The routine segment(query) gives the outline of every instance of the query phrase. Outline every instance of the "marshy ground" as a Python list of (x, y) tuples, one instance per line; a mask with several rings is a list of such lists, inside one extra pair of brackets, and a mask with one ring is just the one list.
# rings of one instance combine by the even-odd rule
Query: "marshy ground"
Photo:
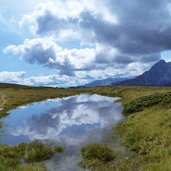
[[(123, 113), (128, 117), (116, 127), (118, 133), (114, 138), (124, 146), (122, 150), (111, 147), (101, 144), (88, 145), (82, 148), (82, 160), (80, 165), (85, 168), (88, 168), (93, 171), (107, 171), (111, 170), (128, 171), (140, 170), (145, 171), (171, 171), (171, 95), (171, 87), (128, 87), (124, 86), (118, 87), (113, 86), (105, 87), (70, 89), (49, 88), (37, 87), (30, 87), (6, 84), (2, 84), (0, 87), (0, 93), (2, 96), (0, 109), (1, 107), (0, 117), (4, 117), (8, 115), (8, 111), (22, 105), (51, 98), (64, 97), (84, 93), (91, 93), (114, 97), (122, 97), (121, 101), (123, 105)], [(20, 162), (10, 166), (9, 162), (19, 154), (16, 152), (15, 147), (9, 147), (5, 145), (0, 145), (0, 169), (6, 168), (6, 170), (31, 170), (47, 170), (41, 165), (35, 165), (35, 161), (27, 162), (26, 160), (24, 165), (20, 163)], [(101, 159), (101, 154), (105, 155)], [(5, 158), (3, 154), (9, 154), (5, 156)], [(29, 166), (25, 164), (29, 162)], [(50, 148), (49, 146), (44, 148)], [(8, 153), (5, 153), (7, 149)], [(3, 126), (2, 122), (1, 126)]]

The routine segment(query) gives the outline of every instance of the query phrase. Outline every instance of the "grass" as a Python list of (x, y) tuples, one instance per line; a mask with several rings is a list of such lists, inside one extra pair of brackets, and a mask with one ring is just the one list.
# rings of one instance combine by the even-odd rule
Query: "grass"
[(81, 149), (81, 153), (82, 159), (79, 164), (82, 168), (86, 169), (87, 168), (93, 170), (98, 170), (103, 167), (103, 168), (112, 164), (114, 161), (117, 155), (107, 144), (88, 144)]
[[(16, 168), (16, 171), (47, 171), (47, 169), (41, 164), (33, 165), (35, 164), (31, 164), (24, 166), (20, 166)], [(11, 171), (13, 171), (12, 169)]]
[(10, 146), (2, 144), (0, 144), (0, 170), (3, 170), (4, 168), (7, 170), (30, 170), (35, 170), (39, 168), (39, 170), (44, 170), (46, 169), (41, 166), (33, 165), (33, 164), (44, 161), (52, 157), (55, 153), (59, 153), (63, 151), (64, 150), (63, 147), (50, 147), (44, 144), (43, 144), (39, 141), (34, 141), (30, 143), (29, 144), (23, 143), (16, 146)]
[(147, 108), (160, 104), (164, 107), (167, 108), (171, 107), (171, 92), (167, 92), (169, 93), (156, 93), (152, 95), (141, 97), (134, 100), (124, 105), (123, 113), (126, 115), (132, 114), (133, 113), (142, 111)]
[(89, 145), (85, 145), (81, 150), (81, 156), (82, 158), (79, 164), (80, 167), (84, 169), (88, 169), (92, 171), (133, 171), (133, 170), (137, 171), (138, 169), (138, 167), (136, 166), (140, 165), (138, 160), (134, 159), (133, 162), (129, 162), (131, 161), (133, 156), (129, 155), (129, 157), (127, 154), (127, 156), (117, 149), (114, 149), (113, 147), (106, 144), (87, 144)]
[[(101, 94), (101, 95), (116, 96), (122, 97), (123, 109), (123, 113), (127, 116), (125, 120), (119, 124), (116, 128), (118, 132), (118, 136), (114, 135), (124, 148), (124, 150), (118, 149), (113, 149), (114, 153), (116, 150), (118, 155), (117, 155), (113, 163), (108, 163), (101, 165), (99, 164), (100, 160), (96, 161), (91, 169), (93, 171), (99, 170), (100, 171), (105, 171), (109, 170), (114, 171), (138, 171), (170, 171), (171, 169), (171, 104), (171, 87), (99, 87), (97, 88), (92, 88), (90, 92)], [(86, 161), (83, 155), (82, 160), (83, 164)], [(85, 165), (89, 168), (89, 165)]]
[(43, 164), (26, 164), (28, 165), (19, 166), (14, 168), (14, 167), (11, 168), (5, 165), (0, 165), (0, 171), (47, 171), (47, 170)]
[(3, 122), (0, 121), (0, 128), (4, 127), (3, 126)]
[[(0, 85), (0, 93), (3, 97), (3, 111), (0, 111), (0, 116), (6, 116), (9, 110), (25, 104), (50, 98), (63, 97), (84, 93), (92, 93), (114, 97), (122, 97), (121, 101), (123, 105), (123, 113), (128, 117), (115, 128), (118, 132), (117, 136), (115, 135), (117, 141), (119, 141), (123, 147), (123, 149), (116, 149), (101, 144), (93, 146), (94, 145), (88, 145), (83, 147), (82, 156), (82, 160), (80, 164), (83, 167), (89, 168), (93, 171), (110, 171), (139, 171), (137, 170), (146, 171), (171, 171), (171, 97), (171, 87), (137, 87), (115, 86), (90, 88), (70, 89), (46, 88), (38, 87), (40, 88), (11, 85)], [(34, 156), (43, 160), (46, 159), (33, 153), (31, 153), (31, 158), (24, 158), (24, 162), (35, 161)], [(104, 159), (112, 153), (115, 157), (111, 160), (103, 161), (99, 155), (94, 154), (93, 150), (105, 156), (101, 157)], [(22, 166), (21, 163), (15, 168), (20, 169), (22, 167), (37, 167), (33, 165)], [(50, 155), (45, 149), (45, 154)], [(4, 160), (2, 157), (0, 164)], [(5, 148), (5, 146), (1, 145), (1, 147)], [(15, 164), (15, 160), (11, 161)], [(14, 155), (10, 153), (11, 157)]]
[(171, 131), (171, 110), (169, 109), (163, 108), (160, 106), (153, 106), (155, 107), (148, 108), (141, 112), (135, 113), (134, 115), (130, 115), (123, 123), (119, 124), (117, 128), (121, 136), (121, 143), (130, 151), (127, 153), (133, 154), (134, 158), (138, 158), (141, 164), (141, 168), (144, 170), (154, 170), (157, 168), (158, 171), (167, 170), (171, 170), (171, 164), (170, 166), (171, 158), (171, 139), (170, 135)]
[(78, 92), (61, 88), (35, 87), (20, 86), (14, 85), (10, 85), (10, 87), (7, 83), (7, 86), (4, 86), (0, 85), (0, 108), (4, 109), (2, 110), (0, 110), (0, 118), (7, 116), (9, 111), (19, 106), (28, 104), (34, 102), (36, 102), (48, 99), (59, 98), (63, 97), (70, 96), (77, 94)]

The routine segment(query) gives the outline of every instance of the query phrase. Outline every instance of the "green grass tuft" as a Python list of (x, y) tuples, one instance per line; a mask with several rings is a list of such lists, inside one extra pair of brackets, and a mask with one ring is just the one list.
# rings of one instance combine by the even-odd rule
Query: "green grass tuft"
[(146, 108), (147, 108), (160, 104), (164, 107), (171, 107), (171, 94), (170, 92), (168, 93), (163, 94), (159, 93), (148, 96), (142, 97), (134, 100), (128, 103), (124, 104), (123, 114), (124, 113), (126, 115), (132, 114), (133, 113), (142, 111)]
[(35, 163), (44, 161), (50, 158), (56, 153), (58, 152), (58, 153), (63, 151), (63, 147), (50, 147), (44, 144), (43, 144), (39, 141), (34, 141), (28, 144), (24, 143), (23, 143), (16, 146), (11, 146), (0, 144), (0, 170), (2, 170), (1, 168), (7, 167), (7, 168), (11, 169), (15, 169), (21, 167), (21, 164), (25, 163), (26, 164), (31, 163)]

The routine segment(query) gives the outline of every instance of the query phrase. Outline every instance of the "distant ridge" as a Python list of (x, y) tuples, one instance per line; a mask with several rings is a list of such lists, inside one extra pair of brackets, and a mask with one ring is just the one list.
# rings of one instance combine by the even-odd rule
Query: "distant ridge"
[(0, 88), (22, 88), (29, 87), (29, 86), (17, 84), (9, 83), (4, 83), (0, 82)]
[(127, 77), (123, 78), (109, 78), (98, 80), (96, 80), (85, 85), (83, 86), (86, 87), (90, 87), (103, 86), (107, 86), (112, 84), (118, 82), (125, 80), (126, 80), (129, 78)]
[(152, 66), (150, 70), (145, 72), (141, 75), (137, 76), (136, 78), (123, 81), (112, 84), (113, 85), (119, 85), (136, 86), (171, 86), (171, 62), (166, 63), (165, 60), (161, 60), (158, 62), (153, 66)]
[[(0, 82), (0, 88), (21, 88), (32, 89), (32, 88), (36, 89), (37, 87), (37, 89), (42, 88), (55, 88), (53, 87), (39, 86), (33, 86), (18, 84), (10, 83), (6, 83)], [(58, 88), (57, 86), (56, 88)]]

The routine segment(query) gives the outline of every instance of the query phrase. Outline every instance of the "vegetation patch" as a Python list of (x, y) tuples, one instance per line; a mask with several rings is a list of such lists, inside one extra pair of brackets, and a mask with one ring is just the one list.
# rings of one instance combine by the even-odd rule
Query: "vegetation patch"
[(132, 114), (133, 113), (142, 111), (146, 108), (152, 107), (152, 106), (160, 104), (164, 107), (171, 107), (171, 92), (163, 94), (157, 93), (152, 95), (139, 98), (132, 101), (128, 103), (124, 104), (123, 114), (124, 113), (126, 115)]
[[(16, 108), (17, 107), (31, 103), (41, 101), (48, 99), (58, 98), (70, 96), (78, 94), (79, 93), (75, 91), (62, 88), (58, 88), (40, 87), (33, 87), (16, 85), (0, 84), (0, 108), (2, 108), (2, 110), (0, 110), (0, 118), (7, 116), (9, 111)], [(2, 107), (3, 105), (3, 109)]]
[(103, 167), (106, 167), (106, 165), (111, 165), (111, 163), (113, 163), (116, 158), (116, 154), (117, 155), (107, 144), (89, 144), (85, 146), (81, 149), (82, 162), (81, 160), (80, 165), (80, 166), (85, 169), (87, 168), (93, 170), (97, 170)]
[[(80, 164), (83, 168), (88, 168), (92, 171), (157, 171), (171, 171), (171, 93), (171, 87), (155, 87), (121, 86), (113, 86), (89, 88), (71, 89), (48, 88), (38, 87), (32, 87), (12, 85), (0, 85), (0, 93), (5, 95), (5, 103), (2, 111), (0, 111), (0, 116), (5, 116), (9, 110), (22, 105), (51, 98), (70, 96), (82, 93), (91, 93), (114, 97), (120, 97), (124, 108), (124, 114), (127, 115), (126, 119), (116, 127), (118, 134), (113, 133), (124, 149), (115, 149), (103, 144), (86, 145), (81, 151), (82, 157)], [(25, 171), (29, 170), (34, 171), (44, 171), (45, 167), (35, 165), (33, 163), (48, 159), (51, 156), (57, 151), (59, 152), (63, 150), (62, 148), (49, 147), (45, 147), (39, 144), (40, 142), (34, 142), (30, 148), (26, 143), (15, 147), (0, 144), (0, 170), (20, 170)], [(38, 152), (42, 152), (44, 154), (38, 154)], [(39, 150), (33, 148), (35, 147), (39, 149)]]
[(79, 164), (83, 169), (88, 169), (92, 171), (136, 171), (138, 170), (140, 165), (138, 160), (131, 154), (125, 152), (120, 149), (116, 149), (105, 144), (88, 144), (81, 149), (81, 155), (82, 159)]
[(12, 167), (9, 168), (8, 166), (2, 165), (4, 166), (0, 165), (0, 171), (47, 171), (47, 170), (43, 164), (26, 164), (28, 165), (19, 166), (14, 168), (15, 167), (10, 168)]
[(130, 163), (133, 163), (135, 158), (139, 161), (139, 167), (144, 171), (152, 171), (157, 169), (159, 171), (167, 171), (171, 170), (171, 152), (170, 154), (171, 148), (171, 135), (170, 137), (171, 129), (171, 110), (160, 106), (153, 106), (155, 107), (145, 109), (144, 111), (136, 113), (136, 115), (132, 115), (130, 116), (124, 121), (117, 126), (117, 129), (120, 134), (121, 138), (120, 141), (125, 148), (127, 149), (128, 153), (128, 154), (133, 156), (131, 160), (130, 159)]
[[(101, 164), (99, 161), (93, 162), (93, 167), (89, 170), (94, 171), (141, 171), (170, 171), (171, 169), (171, 108), (171, 87), (103, 87), (105, 88), (99, 87), (97, 88), (92, 88), (92, 92), (104, 95), (115, 96), (122, 97), (122, 101), (124, 108), (124, 112), (127, 116), (125, 120), (118, 125), (115, 129), (119, 133), (115, 137), (121, 144), (124, 149), (121, 150), (117, 148), (113, 151), (117, 151), (117, 155), (113, 162), (109, 162)], [(87, 159), (82, 161), (87, 162)], [(92, 166), (91, 161), (89, 166)]]
[[(34, 141), (28, 144), (24, 143), (23, 143), (16, 146), (11, 146), (0, 144), (0, 170), (5, 167), (9, 169), (17, 169), (23, 167), (27, 167), (25, 166), (21, 166), (22, 164), (26, 164), (24, 165), (31, 163), (41, 162), (48, 159), (54, 155), (56, 153), (61, 152), (64, 150), (63, 147), (50, 147), (46, 145), (45, 145), (39, 141)], [(33, 167), (31, 166), (26, 166), (29, 167)]]
[(3, 122), (0, 121), (0, 128), (4, 127), (3, 126)]

